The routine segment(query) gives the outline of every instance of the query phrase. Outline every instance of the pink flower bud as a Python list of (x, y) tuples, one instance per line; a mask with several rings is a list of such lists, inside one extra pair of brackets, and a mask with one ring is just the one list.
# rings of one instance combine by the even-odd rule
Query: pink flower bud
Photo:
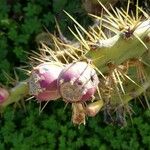
[(9, 96), (9, 92), (5, 89), (4, 88), (0, 88), (0, 104), (7, 100)]

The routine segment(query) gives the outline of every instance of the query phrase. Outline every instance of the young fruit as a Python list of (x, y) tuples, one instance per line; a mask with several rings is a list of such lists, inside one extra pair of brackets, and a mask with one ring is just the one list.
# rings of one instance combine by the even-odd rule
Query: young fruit
[(9, 92), (5, 89), (4, 88), (0, 88), (0, 104), (1, 104), (6, 100), (7, 100), (9, 96)]
[(92, 117), (96, 116), (102, 107), (103, 105), (103, 101), (101, 100), (97, 100), (99, 101), (93, 102), (91, 103), (86, 106), (85, 111), (87, 115)]
[(97, 85), (98, 87), (99, 80), (95, 70), (93, 69), (91, 65), (85, 62), (81, 61), (82, 62), (76, 62), (69, 64), (63, 69), (58, 78), (58, 85), (60, 93), (65, 102), (82, 102), (86, 101), (91, 100), (94, 95), (96, 91)]
[(61, 97), (60, 96), (57, 86), (57, 80), (59, 75), (63, 68), (63, 65), (60, 64), (55, 62), (46, 62), (39, 65), (32, 70), (31, 73), (29, 80), (29, 93), (37, 98), (37, 100), (42, 101), (55, 100)]

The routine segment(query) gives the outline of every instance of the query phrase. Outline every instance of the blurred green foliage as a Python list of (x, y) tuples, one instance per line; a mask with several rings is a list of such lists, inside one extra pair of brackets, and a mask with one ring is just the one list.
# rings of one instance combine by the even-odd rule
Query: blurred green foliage
[(143, 108), (134, 107), (134, 111), (137, 112), (132, 118), (132, 122), (128, 117), (128, 127), (120, 128), (116, 126), (107, 125), (103, 123), (103, 116), (104, 115), (100, 114), (93, 118), (88, 118), (86, 126), (82, 125), (78, 127), (73, 125), (71, 122), (71, 107), (67, 107), (67, 108), (63, 110), (65, 103), (58, 101), (49, 103), (45, 110), (39, 116), (39, 104), (30, 101), (26, 106), (26, 111), (19, 108), (14, 110), (12, 107), (8, 107), (2, 117), (0, 124), (1, 124), (0, 133), (0, 149), (3, 150), (51, 150), (55, 149), (62, 150), (89, 149), (110, 150), (146, 150), (150, 149), (150, 126), (149, 128), (150, 120), (150, 110), (145, 110), (143, 113)]
[[(122, 129), (115, 126), (107, 125), (103, 123), (103, 114), (99, 114), (94, 118), (88, 118), (86, 126), (81, 125), (79, 128), (74, 126), (71, 122), (71, 107), (67, 107), (67, 109), (63, 110), (64, 105), (65, 104), (59, 101), (54, 103), (54, 102), (49, 103), (40, 116), (39, 113), (39, 105), (32, 101), (26, 103), (26, 110), (20, 108), (14, 109), (11, 105), (6, 109), (0, 120), (0, 150), (49, 150), (58, 149), (62, 150), (87, 149), (91, 149), (108, 150), (112, 149), (125, 150), (146, 150), (150, 149), (150, 110), (143, 111), (142, 107), (136, 105), (134, 108), (136, 114), (133, 115), (132, 122), (128, 117), (128, 126)], [(73, 27), (73, 23), (69, 17), (62, 11), (65, 10), (70, 14), (81, 24), (85, 27), (89, 26), (90, 20), (86, 13), (83, 9), (81, 4), (81, 0), (8, 0), (0, 0), (0, 71), (0, 83), (6, 84), (7, 81), (4, 75), (3, 71), (7, 72), (10, 76), (14, 77), (13, 71), (15, 67), (27, 65), (28, 59), (28, 54), (33, 50), (37, 51), (37, 45), (35, 41), (37, 35), (45, 30), (45, 28), (52, 33), (56, 30), (55, 21), (54, 17), (56, 17), (64, 35), (70, 37), (71, 35), (68, 31), (68, 26)], [(18, 72), (20, 80), (24, 78), (23, 73)]]

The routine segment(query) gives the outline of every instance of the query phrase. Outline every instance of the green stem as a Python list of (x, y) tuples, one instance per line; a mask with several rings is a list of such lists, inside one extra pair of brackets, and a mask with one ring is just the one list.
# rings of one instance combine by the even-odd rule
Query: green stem
[(0, 107), (4, 108), (10, 104), (15, 103), (13, 102), (17, 102), (27, 96), (29, 92), (28, 91), (28, 85), (27, 81), (22, 81), (18, 83), (15, 87), (10, 90), (10, 96), (9, 97)]
[(142, 85), (141, 83), (141, 86), (137, 88), (135, 87), (136, 90), (134, 91), (129, 92), (122, 97), (124, 104), (128, 103), (129, 101), (139, 96), (143, 93), (147, 91), (146, 90), (150, 88), (150, 67), (148, 66), (149, 67), (145, 67), (146, 74), (147, 78), (147, 82), (146, 80)]
[[(141, 56), (150, 49), (150, 42), (145, 43), (145, 46), (137, 37), (144, 41), (146, 38), (150, 33), (150, 20), (146, 20), (148, 21), (143, 22), (143, 27), (141, 26), (135, 31), (133, 36), (129, 38), (130, 39), (125, 38), (123, 33), (118, 34), (111, 38), (106, 40), (101, 40), (99, 43), (99, 47), (95, 50), (90, 50), (86, 55), (87, 58), (91, 59), (94, 65), (103, 73), (107, 72), (108, 70), (107, 64), (110, 63), (117, 65), (118, 65), (129, 59), (134, 58), (138, 58)], [(137, 36), (134, 36), (135, 35)]]
[(137, 88), (137, 90), (133, 92), (130, 92), (126, 94), (122, 97), (124, 105), (125, 104), (126, 104), (131, 100), (139, 96), (147, 90), (150, 86), (150, 80), (148, 81), (147, 81), (140, 86), (142, 87)]

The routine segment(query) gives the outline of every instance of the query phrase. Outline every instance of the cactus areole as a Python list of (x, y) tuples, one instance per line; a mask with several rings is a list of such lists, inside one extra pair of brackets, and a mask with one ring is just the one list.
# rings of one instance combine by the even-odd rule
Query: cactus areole
[(64, 67), (60, 64), (51, 62), (47, 62), (39, 65), (32, 70), (29, 80), (29, 88), (30, 94), (36, 97), (38, 99), (36, 100), (42, 101), (55, 100), (61, 97), (60, 96), (57, 86), (57, 80), (60, 73), (63, 68)]
[(94, 95), (96, 91), (97, 85), (98, 87), (99, 80), (95, 70), (93, 69), (91, 65), (85, 62), (75, 62), (68, 65), (63, 69), (58, 78), (58, 85), (60, 92), (61, 95), (64, 101), (69, 102), (79, 102), (91, 100)]

